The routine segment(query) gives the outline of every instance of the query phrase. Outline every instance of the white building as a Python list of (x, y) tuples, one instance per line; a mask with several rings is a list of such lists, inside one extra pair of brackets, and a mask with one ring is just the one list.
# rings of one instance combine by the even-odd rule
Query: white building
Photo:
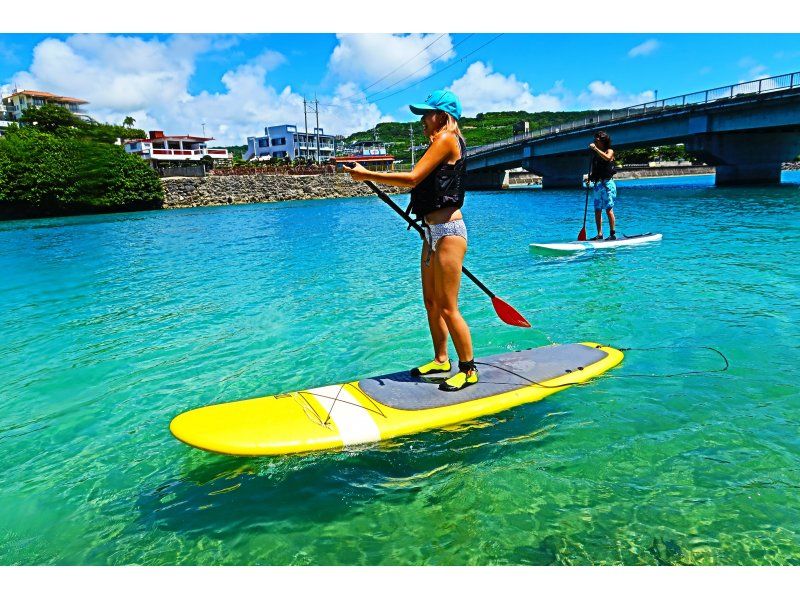
[(335, 155), (336, 143), (336, 135), (325, 134), (322, 128), (314, 128), (310, 133), (298, 132), (296, 125), (279, 125), (265, 128), (265, 136), (247, 138), (248, 146), (243, 158), (245, 160), (283, 158), (298, 159), (296, 158), (316, 159), (319, 153), (319, 162), (327, 162)]
[(231, 157), (227, 149), (211, 149), (207, 148), (207, 142), (215, 139), (188, 135), (178, 136), (165, 135), (162, 131), (150, 131), (148, 138), (140, 139), (125, 140), (124, 147), (126, 152), (139, 155), (144, 159), (156, 162), (166, 161), (171, 162), (196, 162), (208, 156), (214, 160), (227, 160)]
[(0, 136), (2, 136), (6, 128), (13, 122), (13, 118), (11, 112), (7, 108), (7, 106), (4, 101), (0, 103)]
[(63, 96), (50, 93), (32, 90), (16, 90), (11, 94), (3, 98), (3, 103), (7, 111), (10, 115), (12, 121), (19, 121), (25, 108), (33, 107), (37, 108), (48, 104), (57, 105), (67, 109), (78, 117), (88, 122), (94, 122), (94, 119), (84, 112), (83, 106), (88, 105), (88, 101), (67, 96)]

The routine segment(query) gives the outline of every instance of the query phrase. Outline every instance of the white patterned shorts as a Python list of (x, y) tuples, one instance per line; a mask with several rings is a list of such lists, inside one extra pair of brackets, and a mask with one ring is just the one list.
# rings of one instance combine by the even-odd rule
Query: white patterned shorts
[(434, 224), (430, 225), (426, 223), (423, 224), (424, 239), (428, 244), (429, 250), (426, 259), (426, 266), (430, 261), (430, 257), (431, 253), (436, 251), (436, 247), (440, 239), (446, 236), (459, 236), (467, 240), (467, 230), (463, 219), (459, 219), (439, 224)]

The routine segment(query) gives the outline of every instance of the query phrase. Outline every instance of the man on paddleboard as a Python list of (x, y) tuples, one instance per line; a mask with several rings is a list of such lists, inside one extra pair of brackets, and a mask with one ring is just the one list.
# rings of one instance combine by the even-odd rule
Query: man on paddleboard
[(593, 195), (597, 235), (589, 240), (600, 240), (604, 238), (602, 230), (602, 211), (605, 210), (609, 221), (610, 233), (608, 240), (616, 240), (615, 229), (615, 217), (613, 209), (617, 192), (613, 177), (616, 171), (614, 151), (611, 147), (611, 138), (606, 132), (601, 131), (595, 134), (594, 141), (588, 146), (593, 153), (590, 171), (587, 183), (593, 183)]
[(461, 115), (461, 103), (452, 91), (436, 90), (423, 103), (409, 105), (410, 110), (421, 117), (424, 133), (430, 140), (429, 148), (410, 173), (372, 172), (357, 163), (353, 168), (345, 167), (355, 181), (368, 181), (412, 188), (409, 210), (423, 227), (424, 233), (421, 261), (421, 273), (423, 296), (434, 352), (434, 360), (411, 370), (411, 375), (420, 376), (451, 371), (448, 355), (448, 336), (452, 336), (459, 359), (457, 373), (440, 384), (439, 389), (446, 391), (459, 391), (478, 382), (478, 373), (474, 360), (470, 331), (458, 308), (458, 298), (463, 260), (467, 249), (467, 232), (461, 211), (464, 201), (465, 152), (466, 145), (457, 122)]

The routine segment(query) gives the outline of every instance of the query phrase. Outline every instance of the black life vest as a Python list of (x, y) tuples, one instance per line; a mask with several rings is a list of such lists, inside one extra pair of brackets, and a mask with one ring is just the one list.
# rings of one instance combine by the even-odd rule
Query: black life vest
[(445, 207), (462, 208), (464, 201), (465, 193), (464, 184), (466, 165), (465, 155), (466, 147), (464, 140), (459, 137), (461, 156), (457, 162), (451, 165), (444, 162), (439, 165), (415, 187), (411, 191), (411, 200), (407, 212), (413, 212), (415, 220), (420, 221), (428, 214)]
[(595, 154), (592, 159), (591, 170), (589, 180), (595, 182), (602, 180), (608, 180), (612, 178), (616, 172), (614, 160), (609, 161), (602, 158), (599, 155)]

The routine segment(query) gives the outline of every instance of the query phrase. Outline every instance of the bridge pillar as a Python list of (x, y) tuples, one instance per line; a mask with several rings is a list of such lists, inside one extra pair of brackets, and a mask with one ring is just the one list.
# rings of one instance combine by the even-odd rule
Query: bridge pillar
[(584, 154), (578, 155), (535, 157), (523, 161), (523, 168), (542, 177), (542, 188), (580, 188), (583, 183), (583, 175), (588, 173), (590, 157)]
[(794, 159), (800, 152), (800, 135), (796, 132), (777, 131), (776, 132), (704, 134), (696, 136), (687, 145), (687, 149), (695, 152), (708, 163), (716, 166), (716, 177), (715, 181), (717, 185), (774, 184), (780, 182), (782, 162)]
[(487, 171), (467, 172), (465, 179), (465, 189), (470, 190), (496, 190), (509, 188), (509, 174), (506, 170), (495, 171), (485, 170)]

